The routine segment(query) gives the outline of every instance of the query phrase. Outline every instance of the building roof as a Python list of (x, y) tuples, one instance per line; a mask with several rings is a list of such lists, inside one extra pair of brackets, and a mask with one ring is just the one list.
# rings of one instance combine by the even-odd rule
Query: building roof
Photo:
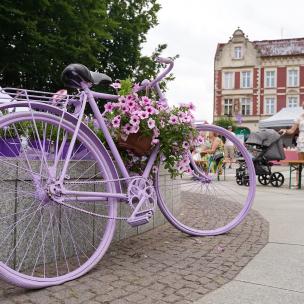
[(302, 55), (304, 54), (304, 38), (295, 38), (293, 39), (270, 40), (254, 41), (253, 42), (254, 46), (255, 46), (263, 57), (281, 56)]
[[(253, 45), (258, 51), (262, 57), (290, 56), (304, 55), (304, 38), (293, 38), (289, 39), (269, 40), (252, 41)], [(247, 40), (248, 39), (239, 27), (233, 34), (233, 36), (229, 42), (242, 38)], [(218, 43), (216, 52), (216, 56), (220, 52), (227, 43)]]

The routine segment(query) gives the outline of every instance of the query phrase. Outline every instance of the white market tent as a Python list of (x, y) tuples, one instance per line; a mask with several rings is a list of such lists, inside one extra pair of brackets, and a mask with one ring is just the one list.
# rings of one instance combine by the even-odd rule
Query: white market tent
[(294, 122), (300, 115), (300, 114), (304, 112), (303, 108), (301, 107), (295, 107), (291, 108), (287, 107), (283, 108), (278, 112), (272, 116), (259, 122), (259, 127), (260, 129), (269, 128), (275, 128), (290, 127)]

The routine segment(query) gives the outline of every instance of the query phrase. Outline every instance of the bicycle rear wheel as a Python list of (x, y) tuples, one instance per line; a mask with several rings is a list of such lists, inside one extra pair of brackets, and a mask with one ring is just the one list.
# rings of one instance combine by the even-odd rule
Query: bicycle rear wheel
[[(162, 212), (170, 223), (180, 230), (190, 235), (200, 236), (209, 235), (218, 235), (229, 231), (241, 222), (249, 211), (253, 201), (255, 192), (255, 171), (251, 158), (243, 144), (233, 135), (228, 131), (222, 128), (211, 125), (202, 125), (197, 128), (203, 133), (205, 139), (209, 131), (217, 133), (224, 143), (228, 139), (233, 143), (235, 150), (235, 158), (232, 165), (232, 169), (227, 168), (227, 162), (224, 158), (216, 164), (208, 159), (203, 167), (200, 160), (200, 166), (196, 166), (193, 162), (193, 173), (184, 175), (175, 179), (171, 178), (170, 174), (160, 167), (156, 180), (156, 190), (158, 197), (158, 205)], [(236, 171), (239, 166), (237, 162), (237, 158), (241, 158), (245, 163), (245, 173), (248, 177), (249, 183), (248, 187), (241, 186), (236, 183)]]
[[(53, 179), (57, 180), (65, 163), (67, 152), (75, 127), (72, 123), (49, 113), (39, 112), (21, 112), (3, 116), (0, 121), (0, 139), (2, 146), (0, 153), (1, 176), (0, 181), (0, 277), (13, 284), (26, 288), (39, 288), (61, 284), (67, 281), (75, 279), (88, 272), (103, 256), (112, 240), (115, 228), (115, 218), (117, 214), (117, 202), (113, 199), (106, 199), (102, 201), (69, 201), (66, 206), (62, 205), (54, 200), (54, 196), (50, 196), (48, 185)], [(79, 130), (76, 141), (63, 183), (67, 190), (96, 192), (101, 191), (112, 193), (117, 192), (117, 184), (111, 180), (116, 179), (114, 165), (110, 160), (106, 150), (101, 144), (97, 148), (92, 132)], [(57, 155), (59, 160), (55, 170), (54, 163)], [(92, 214), (99, 214), (103, 216), (97, 218)]]

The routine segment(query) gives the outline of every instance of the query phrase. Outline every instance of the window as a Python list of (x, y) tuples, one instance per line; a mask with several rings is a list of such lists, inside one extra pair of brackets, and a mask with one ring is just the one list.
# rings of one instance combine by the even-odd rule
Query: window
[(273, 97), (267, 97), (266, 99), (265, 97), (265, 102), (264, 113), (270, 115), (270, 114), (274, 114), (276, 109), (275, 98)]
[(249, 98), (242, 98), (241, 101), (241, 114), (244, 115), (251, 115), (251, 99)]
[(268, 88), (274, 88), (275, 86), (275, 71), (266, 71), (265, 83), (265, 87)]
[(287, 107), (291, 108), (296, 107), (300, 106), (299, 105), (298, 98), (298, 96), (288, 96)]
[(224, 89), (233, 89), (233, 77), (234, 73), (232, 72), (224, 72)]
[(291, 87), (297, 87), (298, 85), (299, 80), (298, 73), (298, 69), (289, 69), (288, 72), (288, 86)]
[(234, 50), (234, 59), (241, 59), (242, 57), (242, 48), (240, 47), (235, 47)]
[(241, 83), (241, 87), (244, 88), (250, 88), (251, 86), (251, 72), (249, 71), (243, 71), (241, 74), (242, 78)]
[(224, 115), (232, 115), (232, 109), (233, 103), (232, 99), (224, 99)]

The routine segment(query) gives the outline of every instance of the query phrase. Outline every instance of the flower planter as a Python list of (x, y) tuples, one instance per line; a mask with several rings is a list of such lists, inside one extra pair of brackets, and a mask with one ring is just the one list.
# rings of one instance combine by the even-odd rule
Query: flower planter
[(148, 155), (151, 149), (152, 145), (151, 146), (152, 136), (145, 136), (138, 133), (134, 133), (136, 134), (129, 134), (126, 141), (125, 141), (120, 138), (118, 144), (119, 147), (123, 149), (128, 150), (134, 153), (135, 155), (140, 156)]
[(7, 157), (15, 157), (19, 155), (21, 146), (20, 142), (18, 138), (12, 138), (4, 139), (0, 138), (0, 156)]
[[(21, 156), (22, 158), (22, 152), (20, 140), (17, 138), (5, 138), (7, 139), (0, 138), (0, 157), (16, 157)], [(26, 153), (27, 158), (31, 160), (37, 160), (41, 158), (40, 146), (39, 141), (33, 139), (29, 141)], [(93, 159), (91, 155), (84, 146), (79, 146), (81, 147), (76, 146), (73, 150), (77, 153), (73, 154), (73, 160), (88, 160)], [(54, 152), (54, 147), (51, 141), (47, 140), (44, 144), (41, 142), (42, 145), (44, 145), (44, 150), (47, 160)], [(70, 143), (66, 143), (64, 147), (63, 146), (62, 160), (66, 158), (68, 150)]]

